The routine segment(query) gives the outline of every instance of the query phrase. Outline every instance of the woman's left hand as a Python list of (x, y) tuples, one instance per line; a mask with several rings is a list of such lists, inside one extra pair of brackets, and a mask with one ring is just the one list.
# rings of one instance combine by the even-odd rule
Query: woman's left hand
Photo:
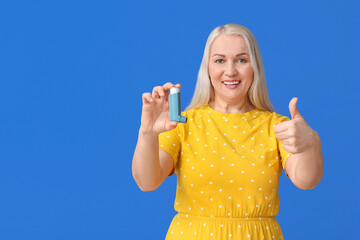
[(282, 122), (276, 125), (274, 129), (275, 129), (275, 134), (277, 138), (281, 140), (282, 143), (285, 150), (293, 154), (300, 153), (307, 151), (313, 147), (316, 142), (316, 138), (317, 134), (306, 122), (299, 112), (296, 106), (298, 98), (294, 97), (289, 104), (289, 108), (291, 115), (292, 119), (289, 121)]

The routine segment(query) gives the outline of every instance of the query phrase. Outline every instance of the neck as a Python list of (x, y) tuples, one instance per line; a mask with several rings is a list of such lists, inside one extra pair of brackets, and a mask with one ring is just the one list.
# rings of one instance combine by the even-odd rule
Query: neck
[(251, 104), (247, 98), (242, 101), (234, 102), (228, 102), (220, 100), (215, 98), (215, 100), (209, 103), (209, 106), (216, 111), (223, 113), (229, 113), (227, 114), (236, 113), (245, 113), (255, 109), (255, 107)]

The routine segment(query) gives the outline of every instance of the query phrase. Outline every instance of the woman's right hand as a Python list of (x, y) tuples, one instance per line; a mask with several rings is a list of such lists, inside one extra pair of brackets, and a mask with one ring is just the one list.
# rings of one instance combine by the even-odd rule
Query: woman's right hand
[(162, 132), (168, 131), (175, 128), (179, 122), (174, 121), (170, 121), (169, 108), (169, 103), (167, 95), (171, 87), (176, 87), (181, 88), (180, 84), (175, 85), (169, 82), (161, 86), (157, 86), (153, 88), (152, 94), (148, 93), (143, 93), (142, 97), (143, 103), (141, 121), (141, 126), (140, 128), (143, 133), (150, 134), (159, 134)]

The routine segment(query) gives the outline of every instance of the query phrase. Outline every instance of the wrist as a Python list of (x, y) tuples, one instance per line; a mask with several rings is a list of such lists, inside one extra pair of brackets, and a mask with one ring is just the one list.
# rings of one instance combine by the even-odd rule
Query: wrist
[(312, 152), (318, 151), (317, 150), (317, 148), (318, 150), (321, 143), (320, 142), (320, 138), (317, 132), (313, 130), (312, 133), (311, 140), (309, 142), (309, 146), (307, 150), (307, 151)]
[(155, 132), (151, 129), (141, 126), (140, 125), (139, 133), (146, 136), (158, 136), (158, 133)]

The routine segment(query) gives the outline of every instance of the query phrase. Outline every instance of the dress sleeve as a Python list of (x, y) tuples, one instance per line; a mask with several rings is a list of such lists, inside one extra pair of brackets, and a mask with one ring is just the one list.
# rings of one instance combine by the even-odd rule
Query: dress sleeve
[[(292, 155), (293, 154), (285, 150), (281, 141), (282, 140), (277, 139), (277, 143), (279, 152), (280, 158), (282, 164), (282, 168), (284, 169), (286, 176), (290, 179), (288, 175), (285, 170), (285, 164), (288, 158), (288, 157)], [(290, 120), (287, 116), (283, 116), (279, 114), (275, 115), (277, 116), (276, 124), (278, 124), (285, 121), (289, 121)]]
[(163, 150), (167, 152), (172, 156), (174, 164), (174, 167), (172, 171), (169, 175), (170, 176), (174, 175), (176, 165), (180, 156), (179, 155), (180, 150), (181, 146), (180, 129), (180, 124), (178, 124), (175, 128), (169, 131), (163, 132), (159, 134), (159, 149)]

